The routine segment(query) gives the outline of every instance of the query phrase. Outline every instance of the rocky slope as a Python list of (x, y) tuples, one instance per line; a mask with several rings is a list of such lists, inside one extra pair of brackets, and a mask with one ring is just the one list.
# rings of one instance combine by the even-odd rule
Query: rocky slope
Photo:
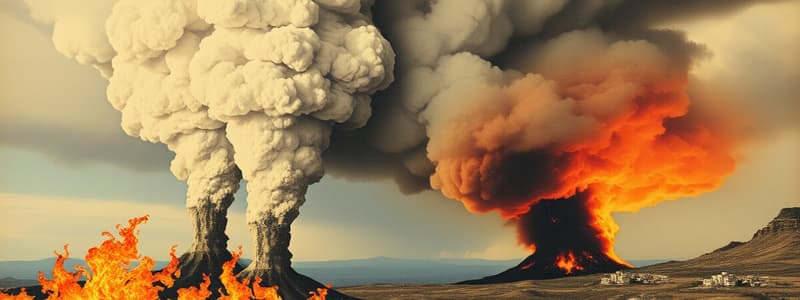
[(642, 268), (643, 271), (686, 276), (703, 276), (722, 271), (732, 272), (739, 274), (757, 274), (779, 276), (800, 276), (800, 207), (783, 208), (776, 217), (764, 227), (756, 232), (751, 240), (746, 242), (733, 242), (723, 247), (690, 260), (677, 262), (669, 262)]

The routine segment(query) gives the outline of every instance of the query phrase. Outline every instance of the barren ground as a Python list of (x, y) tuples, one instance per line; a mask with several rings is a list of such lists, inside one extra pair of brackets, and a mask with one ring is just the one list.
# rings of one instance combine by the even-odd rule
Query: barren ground
[(713, 288), (699, 286), (701, 277), (681, 277), (673, 278), (671, 283), (656, 285), (603, 286), (599, 284), (601, 275), (593, 275), (546, 280), (535, 280), (513, 283), (478, 285), (373, 285), (339, 288), (338, 290), (349, 295), (364, 299), (495, 299), (668, 299), (672, 298), (679, 299), (800, 299), (800, 277), (779, 277), (771, 276), (771, 286), (763, 287), (747, 287)]

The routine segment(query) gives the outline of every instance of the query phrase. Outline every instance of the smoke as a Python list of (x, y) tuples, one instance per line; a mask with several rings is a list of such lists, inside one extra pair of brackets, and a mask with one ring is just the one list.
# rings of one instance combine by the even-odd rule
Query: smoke
[[(603, 254), (615, 259), (611, 247), (617, 228), (609, 214), (618, 211), (633, 211), (665, 201), (714, 190), (734, 168), (735, 137), (721, 117), (689, 97), (689, 73), (695, 61), (709, 54), (702, 46), (689, 41), (680, 32), (652, 28), (662, 22), (733, 12), (751, 1), (606, 1), (444, 0), (384, 1), (375, 4), (373, 26), (371, 1), (321, 1), (123, 0), (94, 7), (88, 10), (54, 1), (29, 1), (36, 17), (54, 23), (54, 44), (63, 54), (94, 66), (109, 78), (108, 99), (122, 114), (122, 126), (127, 133), (147, 141), (166, 143), (176, 154), (172, 173), (190, 183), (188, 199), (216, 198), (237, 188), (238, 169), (248, 182), (248, 223), (269, 219), (287, 225), (296, 217), (307, 187), (321, 178), (324, 164), (336, 175), (360, 179), (392, 176), (407, 193), (433, 187), (475, 213), (494, 211), (518, 225), (522, 245), (540, 248), (528, 227), (532, 210), (544, 200), (590, 199), (578, 202), (591, 217), (580, 219), (591, 224)], [(393, 78), (395, 50), (398, 55), (395, 84)]]
[[(370, 25), (367, 18), (359, 12), (360, 7), (352, 3), (324, 4), (343, 12), (322, 9), (310, 2), (301, 5), (302, 1), (285, 7), (252, 3), (260, 13), (254, 14), (252, 9), (226, 7), (230, 2), (200, 2), (198, 11), (219, 28), (204, 39), (191, 64), (191, 89), (214, 119), (227, 122), (227, 135), (236, 150), (235, 159), (249, 183), (248, 221), (253, 222), (260, 219), (259, 214), (272, 213), (279, 218), (302, 205), (306, 187), (322, 176), (321, 154), (327, 148), (332, 124), (339, 123), (346, 127), (362, 127), (370, 116), (369, 95), (376, 90), (384, 88), (391, 82), (394, 52), (375, 27)], [(247, 27), (282, 26), (268, 31)]]
[[(248, 181), (247, 219), (256, 245), (256, 256), (249, 269), (253, 275), (285, 269), (289, 267), (289, 226), (299, 213), (308, 186), (323, 176), (321, 154), (328, 147), (332, 128), (350, 130), (364, 126), (371, 115), (370, 95), (393, 82), (394, 52), (377, 28), (371, 24), (369, 1), (289, 1), (148, 0), (88, 1), (67, 4), (59, 1), (29, 0), (34, 16), (54, 24), (53, 41), (60, 52), (81, 63), (94, 66), (110, 81), (107, 90), (108, 101), (122, 114), (122, 127), (127, 134), (146, 141), (166, 144), (176, 154), (171, 166), (174, 176), (188, 183), (187, 208), (214, 207), (215, 211), (193, 211), (195, 218), (207, 219), (220, 224), (198, 224), (197, 232), (223, 234), (225, 213), (242, 177)], [(197, 236), (196, 245), (220, 238)]]
[(110, 74), (110, 62), (115, 53), (104, 31), (106, 19), (110, 14), (114, 1), (83, 0), (67, 2), (55, 0), (25, 0), (34, 19), (53, 25), (53, 42), (57, 50), (64, 55), (81, 63), (95, 67), (107, 78)]

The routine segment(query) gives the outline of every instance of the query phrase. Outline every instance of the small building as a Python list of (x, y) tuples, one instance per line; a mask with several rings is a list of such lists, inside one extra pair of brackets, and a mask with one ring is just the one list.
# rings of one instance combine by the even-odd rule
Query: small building
[(721, 272), (720, 274), (716, 274), (711, 276), (712, 285), (715, 286), (723, 286), (728, 287), (735, 286), (736, 284), (736, 277), (732, 274), (725, 272)]
[(639, 284), (657, 284), (669, 282), (669, 277), (665, 275), (654, 274), (648, 273), (626, 273), (622, 271), (617, 271), (614, 273), (610, 273), (604, 274), (601, 278), (600, 285), (616, 285)]

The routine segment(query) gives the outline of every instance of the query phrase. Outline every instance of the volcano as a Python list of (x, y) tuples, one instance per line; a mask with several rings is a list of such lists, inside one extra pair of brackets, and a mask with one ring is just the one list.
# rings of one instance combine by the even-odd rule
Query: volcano
[(578, 255), (570, 253), (560, 256), (545, 255), (537, 252), (528, 257), (516, 266), (498, 274), (474, 280), (459, 282), (459, 284), (483, 284), (512, 282), (535, 279), (548, 279), (605, 272), (613, 272), (618, 270), (631, 268), (629, 266), (618, 262), (606, 256), (595, 256), (588, 253), (582, 253)]
[(514, 221), (518, 228), (520, 242), (528, 246), (534, 252), (516, 266), (498, 274), (479, 279), (460, 282), (462, 284), (480, 284), (510, 282), (534, 279), (547, 279), (615, 271), (632, 267), (619, 259), (613, 252), (613, 233), (609, 233), (615, 225), (597, 209), (592, 195), (588, 190), (569, 198), (541, 201), (531, 206), (529, 211)]

